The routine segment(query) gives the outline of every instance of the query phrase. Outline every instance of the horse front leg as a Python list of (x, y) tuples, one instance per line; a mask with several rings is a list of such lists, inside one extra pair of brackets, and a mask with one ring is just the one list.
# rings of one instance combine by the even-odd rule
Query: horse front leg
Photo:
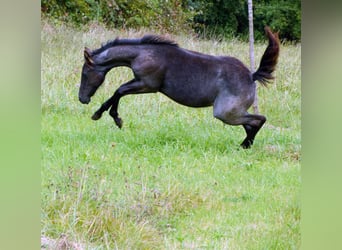
[(119, 102), (122, 97), (126, 95), (132, 94), (151, 93), (157, 92), (159, 90), (155, 87), (153, 87), (145, 84), (143, 81), (134, 79), (122, 85), (115, 91), (114, 95), (110, 98), (104, 103), (101, 106), (94, 114), (92, 118), (95, 120), (99, 119), (104, 111), (108, 110), (110, 106), (111, 107), (109, 112), (110, 116), (112, 116), (116, 125), (120, 128), (122, 127), (122, 120), (119, 116), (118, 111)]
[(123, 96), (120, 92), (119, 90), (121, 87), (115, 92), (111, 108), (109, 112), (110, 116), (114, 119), (115, 124), (121, 129), (122, 127), (122, 123), (123, 123), (121, 118), (120, 118), (117, 110), (118, 108), (120, 98)]
[[(103, 112), (107, 111), (113, 104), (113, 103), (117, 97), (118, 96), (115, 96), (116, 91), (110, 98), (105, 101), (97, 111), (93, 114), (91, 118), (94, 120), (99, 120), (102, 116)], [(124, 84), (123, 85), (131, 83), (137, 80), (134, 79)]]
[(122, 127), (122, 120), (119, 116), (118, 111), (119, 102), (122, 97), (128, 95), (133, 94), (154, 93), (158, 91), (157, 87), (145, 84), (144, 82), (140, 80), (136, 80), (123, 85), (118, 88), (113, 97), (112, 107), (111, 108), (109, 112), (109, 113), (113, 118), (117, 126), (120, 128)]
[(96, 120), (98, 120), (102, 117), (102, 113), (106, 111), (111, 107), (114, 97), (114, 94), (113, 96), (109, 98), (106, 102), (104, 102), (98, 110), (92, 115), (91, 119)]

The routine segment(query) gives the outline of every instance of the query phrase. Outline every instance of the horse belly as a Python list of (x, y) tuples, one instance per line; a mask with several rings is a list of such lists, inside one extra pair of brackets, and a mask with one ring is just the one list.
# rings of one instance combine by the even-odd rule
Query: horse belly
[(203, 56), (196, 54), (186, 52), (185, 54), (181, 51), (177, 51), (182, 53), (175, 55), (169, 56), (168, 60), (168, 64), (166, 68), (164, 80), (159, 92), (161, 92), (176, 102), (183, 105), (191, 107), (205, 107), (212, 106), (217, 95), (219, 86), (221, 68), (217, 60), (212, 57), (203, 58)]
[(184, 84), (176, 84), (168, 83), (170, 84), (165, 84), (161, 87), (160, 92), (164, 94), (174, 101), (180, 104), (191, 107), (205, 107), (212, 106), (214, 102), (216, 96), (215, 92), (209, 89), (205, 89), (199, 86), (196, 86)]

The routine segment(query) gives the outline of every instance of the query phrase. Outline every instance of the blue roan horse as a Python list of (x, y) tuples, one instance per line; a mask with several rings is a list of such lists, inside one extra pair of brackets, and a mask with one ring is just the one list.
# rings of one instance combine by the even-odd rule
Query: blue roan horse
[(264, 116), (256, 114), (250, 114), (246, 111), (252, 105), (255, 95), (255, 80), (265, 85), (273, 78), (272, 73), (275, 69), (279, 53), (279, 42), (278, 33), (273, 33), (267, 26), (265, 30), (269, 43), (261, 59), (260, 65), (256, 72), (252, 73), (242, 62), (235, 58), (227, 56), (212, 56), (180, 48), (175, 42), (153, 35), (147, 35), (139, 39), (118, 39), (109, 42), (100, 48), (92, 51), (85, 47), (84, 54), (85, 62), (83, 66), (79, 94), (80, 103), (88, 104), (98, 88), (104, 81), (106, 74), (113, 68), (123, 66), (131, 68), (134, 74), (134, 78), (128, 82), (120, 86), (108, 100), (102, 104), (92, 117), (93, 121), (101, 118), (102, 113), (110, 108), (110, 113), (119, 129), (122, 125), (122, 121), (117, 112), (120, 98), (126, 95), (135, 94), (161, 92), (176, 102), (191, 107), (204, 107), (213, 106), (214, 117), (229, 125), (243, 125), (247, 135), (241, 144), (242, 148), (249, 148), (252, 144), (257, 133), (266, 121)]

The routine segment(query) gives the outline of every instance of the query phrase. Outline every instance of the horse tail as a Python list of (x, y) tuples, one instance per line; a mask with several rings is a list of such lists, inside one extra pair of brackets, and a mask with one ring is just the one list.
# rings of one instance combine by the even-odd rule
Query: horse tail
[(266, 26), (265, 29), (266, 34), (269, 40), (269, 43), (261, 59), (259, 67), (256, 72), (254, 72), (252, 76), (254, 81), (258, 80), (261, 84), (266, 85), (271, 80), (275, 78), (271, 75), (274, 71), (277, 64), (279, 53), (279, 49), (280, 45), (278, 33), (272, 33), (272, 32), (269, 27)]

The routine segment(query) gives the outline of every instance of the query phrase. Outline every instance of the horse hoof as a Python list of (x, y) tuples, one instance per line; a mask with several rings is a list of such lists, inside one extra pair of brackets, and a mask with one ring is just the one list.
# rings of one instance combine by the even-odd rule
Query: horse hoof
[(93, 120), (99, 120), (100, 119), (102, 115), (96, 112), (95, 112), (91, 118)]
[(252, 146), (249, 145), (241, 144), (241, 147), (244, 149), (248, 149)]
[(250, 146), (254, 143), (250, 142), (252, 141), (246, 140), (244, 141), (242, 141), (244, 142), (239, 145), (244, 149), (248, 149), (252, 147)]
[(121, 118), (117, 117), (115, 118), (114, 119), (114, 120), (117, 126), (121, 129), (122, 127), (122, 123), (123, 123)]

